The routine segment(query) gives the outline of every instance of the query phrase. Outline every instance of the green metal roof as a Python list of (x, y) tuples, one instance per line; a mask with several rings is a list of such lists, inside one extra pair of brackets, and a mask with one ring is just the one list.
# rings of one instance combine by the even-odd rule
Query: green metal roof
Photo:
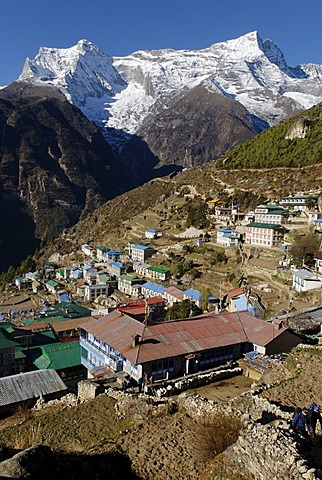
[(27, 319), (23, 319), (22, 322), (23, 326), (36, 325), (34, 326), (45, 323), (50, 323), (60, 322), (65, 320), (69, 320), (68, 318), (58, 315), (57, 316), (49, 317), (36, 317)]
[(129, 281), (130, 282), (140, 281), (143, 280), (136, 277), (129, 275), (125, 274), (120, 276), (120, 279)]
[(89, 309), (73, 303), (69, 302), (61, 302), (56, 304), (49, 307), (46, 312), (46, 316), (50, 317), (52, 316), (61, 315), (66, 318), (74, 318), (86, 316), (90, 316), (91, 312)]
[(26, 355), (23, 350), (24, 350), (24, 346), (23, 348), (22, 346), (15, 349), (15, 359), (27, 358), (26, 357)]
[(0, 350), (4, 350), (10, 348), (14, 348), (20, 345), (18, 343), (10, 338), (8, 334), (5, 329), (0, 328)]
[(287, 216), (288, 214), (288, 212), (283, 209), (271, 208), (273, 209), (268, 209), (268, 210), (267, 214), (272, 215), (278, 215)]
[(56, 281), (52, 280), (48, 280), (46, 283), (46, 285), (48, 285), (54, 287), (58, 286), (58, 283)]
[(6, 332), (11, 333), (15, 331), (15, 328), (13, 324), (9, 321), (4, 321), (6, 322), (1, 322), (1, 329), (6, 330)]
[(45, 345), (41, 347), (42, 354), (33, 362), (36, 367), (40, 369), (49, 369), (47, 368), (58, 370), (71, 367), (81, 365), (80, 348), (79, 341), (73, 341), (71, 342), (58, 343), (53, 345)]
[(105, 274), (101, 274), (100, 276), (99, 274), (99, 278), (100, 282), (107, 283), (110, 279), (110, 277), (109, 276)]
[(170, 270), (170, 269), (165, 267), (149, 266), (147, 270), (153, 271), (159, 273), (164, 273), (164, 274), (169, 272)]
[(258, 222), (252, 222), (245, 226), (250, 227), (260, 228), (273, 229), (277, 230), (280, 229), (285, 229), (280, 224), (258, 223), (260, 222)]

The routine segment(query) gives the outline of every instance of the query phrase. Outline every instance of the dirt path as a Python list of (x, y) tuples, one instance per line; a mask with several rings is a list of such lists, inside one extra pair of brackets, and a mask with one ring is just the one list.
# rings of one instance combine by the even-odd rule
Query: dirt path
[(223, 381), (217, 382), (195, 389), (188, 390), (187, 393), (196, 394), (200, 395), (200, 396), (216, 402), (226, 402), (240, 395), (244, 392), (250, 390), (253, 380), (242, 375), (240, 375)]

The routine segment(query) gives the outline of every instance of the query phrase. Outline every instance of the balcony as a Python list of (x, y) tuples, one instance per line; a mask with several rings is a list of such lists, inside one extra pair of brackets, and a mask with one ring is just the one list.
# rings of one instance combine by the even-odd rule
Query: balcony
[[(123, 362), (120, 360), (114, 359), (112, 358), (96, 344), (85, 339), (86, 338), (80, 337), (80, 346), (91, 353), (98, 358), (107, 366), (111, 368), (112, 370), (117, 371), (122, 370)], [(94, 365), (92, 365), (89, 361), (82, 357), (82, 363), (87, 369), (92, 369)], [(89, 366), (85, 365), (86, 362)]]

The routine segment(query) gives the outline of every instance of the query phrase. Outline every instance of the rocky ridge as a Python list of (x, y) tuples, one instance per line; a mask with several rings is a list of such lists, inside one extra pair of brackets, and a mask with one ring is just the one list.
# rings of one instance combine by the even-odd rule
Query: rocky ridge
[(129, 188), (131, 184), (127, 174), (103, 137), (97, 126), (88, 120), (81, 112), (62, 97), (37, 97), (0, 99), (0, 196), (1, 200), (0, 213), (0, 222), (7, 227), (1, 229), (0, 240), (2, 254), (0, 264), (0, 271), (11, 265), (16, 265), (36, 248), (40, 241), (53, 238), (65, 228), (74, 224), (104, 202)]

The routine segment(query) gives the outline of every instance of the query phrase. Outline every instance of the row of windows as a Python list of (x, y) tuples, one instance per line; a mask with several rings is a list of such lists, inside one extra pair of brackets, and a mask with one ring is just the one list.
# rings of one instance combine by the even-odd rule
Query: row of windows
[(163, 359), (165, 360), (161, 360), (152, 363), (152, 374), (160, 374), (173, 371), (174, 369), (174, 359)]

